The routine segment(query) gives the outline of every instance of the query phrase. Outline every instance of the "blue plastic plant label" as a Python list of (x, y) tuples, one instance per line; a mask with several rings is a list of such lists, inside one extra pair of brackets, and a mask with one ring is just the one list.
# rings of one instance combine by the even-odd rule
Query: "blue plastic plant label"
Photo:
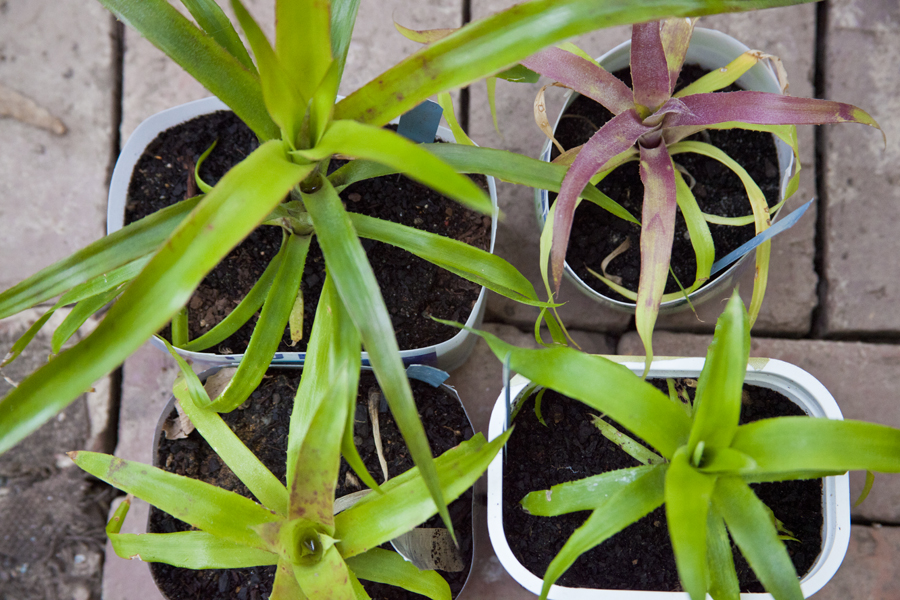
[(814, 198), (793, 212), (770, 227), (713, 264), (710, 275), (714, 275), (758, 246), (776, 235), (785, 231), (797, 223), (800, 218), (814, 201)]
[(437, 103), (427, 100), (400, 117), (397, 133), (416, 143), (433, 143), (435, 138), (442, 115), (442, 108)]
[(408, 367), (406, 371), (408, 378), (422, 381), (429, 384), (434, 387), (440, 386), (449, 376), (449, 374), (437, 368), (425, 365), (413, 364)]

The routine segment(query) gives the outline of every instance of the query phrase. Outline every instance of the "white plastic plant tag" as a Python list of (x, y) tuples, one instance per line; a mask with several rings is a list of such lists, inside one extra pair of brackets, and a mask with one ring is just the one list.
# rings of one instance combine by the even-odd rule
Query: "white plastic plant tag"
[(368, 489), (364, 489), (335, 499), (333, 507), (333, 514), (336, 515), (341, 512), (350, 508), (371, 492), (372, 490)]
[(458, 572), (464, 570), (465, 566), (458, 550), (448, 530), (443, 528), (416, 528), (390, 541), (394, 548), (407, 560), (421, 570), (431, 570), (436, 569), (451, 572)]

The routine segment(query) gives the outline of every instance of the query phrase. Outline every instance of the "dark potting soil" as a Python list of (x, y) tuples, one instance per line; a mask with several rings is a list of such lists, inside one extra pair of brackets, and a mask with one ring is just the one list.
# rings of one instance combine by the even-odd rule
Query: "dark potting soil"
[[(541, 411), (547, 426), (542, 425), (535, 416), (533, 396), (525, 401), (515, 419), (515, 429), (508, 443), (503, 482), (503, 520), (509, 545), (521, 564), (540, 578), (571, 535), (590, 516), (590, 510), (554, 517), (541, 517), (528, 514), (519, 503), (529, 492), (548, 489), (554, 485), (641, 464), (600, 434), (589, 418), (598, 411), (549, 389), (542, 398)], [(663, 505), (593, 549), (583, 554), (557, 582), (561, 586), (652, 591), (681, 591)], [(800, 541), (786, 541), (787, 548), (798, 574), (805, 574), (820, 554), (822, 522), (822, 483), (819, 479), (751, 485), (756, 494)], [(745, 385), (740, 423), (746, 423), (765, 418), (805, 414), (799, 407), (778, 392), (757, 386)], [(742, 592), (764, 592), (763, 588), (736, 547), (731, 545)], [(665, 380), (655, 383), (664, 390)], [(679, 390), (684, 388), (684, 381), (678, 381)]]
[[(607, 265), (607, 273), (622, 278), (622, 285), (631, 291), (637, 291), (640, 268), (640, 227), (614, 216), (590, 202), (582, 202), (576, 211), (566, 258), (567, 263), (586, 284), (606, 296), (619, 301), (632, 302), (612, 290), (587, 270), (602, 273), (601, 262), (630, 237), (631, 247)], [(737, 129), (719, 131), (711, 130), (687, 138), (711, 143), (744, 167), (763, 192), (770, 207), (779, 201), (779, 172), (776, 148), (771, 134)], [(728, 217), (735, 217), (753, 214), (741, 180), (730, 169), (713, 159), (690, 153), (681, 153), (672, 158), (697, 180), (692, 191), (702, 212)], [(556, 139), (567, 149), (586, 143), (599, 128), (613, 117), (612, 113), (586, 96), (578, 96), (565, 111), (556, 130)], [(638, 162), (630, 162), (618, 168), (596, 186), (640, 220), (642, 211), (644, 189), (640, 179)], [(696, 279), (696, 258), (683, 217), (677, 209), (671, 264), (677, 278), (686, 289)], [(741, 227), (708, 224), (716, 248), (715, 259), (720, 259), (753, 237), (755, 230), (753, 224)], [(675, 91), (700, 78), (707, 71), (696, 65), (684, 65)], [(630, 68), (613, 73), (627, 85), (631, 85)], [(665, 293), (678, 292), (680, 288), (670, 272)], [(738, 91), (743, 88), (732, 85), (721, 91)], [(550, 159), (560, 154), (554, 145)], [(557, 195), (550, 193), (551, 204)]]
[[(223, 111), (197, 118), (163, 132), (149, 146), (137, 164), (129, 187), (125, 221), (126, 225), (197, 193), (193, 176), (194, 162), (217, 139), (216, 147), (200, 167), (200, 179), (213, 186), (231, 167), (247, 157), (259, 144), (254, 134), (231, 112)], [(429, 316), (464, 322), (468, 318), (481, 287), (394, 246), (365, 239), (361, 240), (383, 294), (401, 349), (421, 348), (451, 338), (458, 330), (435, 322)], [(490, 218), (471, 211), (404, 176), (394, 175), (356, 183), (340, 193), (347, 210), (392, 221), (462, 241), (486, 250), (490, 242)], [(281, 246), (282, 228), (264, 225), (256, 229), (204, 278), (188, 304), (190, 339), (198, 338), (226, 317), (252, 287)], [(301, 286), (304, 300), (304, 336), (293, 348), (287, 327), (278, 351), (304, 352), (309, 337), (319, 295), (324, 283), (324, 258), (314, 237), (309, 250)], [(247, 348), (257, 316), (228, 338), (208, 351), (223, 354), (243, 353)], [(168, 325), (161, 334), (171, 340)], [(332, 161), (332, 170), (342, 163)], [(479, 182), (486, 188), (486, 180), (482, 177)]]
[[(300, 370), (272, 370), (246, 403), (233, 412), (220, 415), (232, 429), (282, 483), (286, 482), (286, 456), (290, 414), (299, 381)], [(254, 600), (268, 598), (274, 581), (275, 567), (196, 570), (175, 567), (162, 563), (152, 563), (151, 570), (158, 585), (170, 600)], [(170, 472), (198, 479), (255, 499), (247, 488), (219, 458), (195, 430), (186, 439), (168, 440), (161, 434), (156, 459), (158, 465)], [(411, 380), (412, 389), (434, 456), (438, 455), (472, 437), (473, 431), (459, 402), (441, 390), (419, 381)], [(448, 506), (466, 569), (455, 573), (438, 571), (448, 582), (455, 598), (465, 583), (471, 564), (473, 546), (472, 533), (472, 491), (470, 490)], [(378, 387), (373, 375), (363, 373), (360, 382), (355, 419), (354, 441), (370, 474), (380, 483), (383, 477), (375, 449), (367, 406), (370, 389)], [(388, 408), (378, 416), (384, 454), (390, 477), (394, 477), (415, 466)], [(396, 587), (364, 581), (363, 585), (373, 599), (419, 600), (425, 597)], [(149, 531), (160, 533), (191, 530), (187, 524), (155, 508), (151, 508)], [(353, 472), (342, 458), (336, 498), (362, 489)], [(440, 517), (436, 516), (423, 523), (423, 527), (443, 527)], [(174, 419), (177, 412), (173, 410), (168, 418)], [(383, 548), (393, 550), (388, 542)]]

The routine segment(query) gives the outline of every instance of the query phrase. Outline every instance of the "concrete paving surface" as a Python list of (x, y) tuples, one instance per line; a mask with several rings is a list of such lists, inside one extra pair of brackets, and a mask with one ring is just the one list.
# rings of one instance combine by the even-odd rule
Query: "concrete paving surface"
[[(797, 226), (774, 239), (768, 293), (754, 332), (753, 355), (788, 360), (816, 376), (834, 394), (845, 416), (900, 427), (900, 407), (895, 380), (900, 374), (900, 170), (900, 75), (900, 5), (894, 0), (829, 0), (824, 3), (702, 19), (699, 25), (721, 30), (754, 47), (781, 57), (789, 73), (791, 95), (825, 97), (858, 105), (876, 118), (887, 138), (886, 148), (878, 131), (856, 125), (800, 128), (802, 172), (800, 190), (788, 210), (815, 196), (817, 202)], [(141, 121), (160, 110), (210, 94), (137, 34), (119, 24), (94, 0), (0, 0), (0, 291), (104, 234), (107, 182), (119, 147)], [(159, 598), (145, 564), (104, 554), (102, 529), (113, 494), (74, 469), (62, 453), (78, 447), (99, 450), (148, 462), (150, 437), (176, 372), (172, 360), (147, 344), (126, 360), (122, 371), (107, 378), (20, 445), (0, 458), (0, 600), (64, 599), (107, 600)], [(840, 572), (814, 597), (826, 600), (888, 600), (900, 598), (900, 476), (879, 476), (870, 498), (854, 511), (850, 546)], [(514, 0), (363, 0), (341, 92), (347, 94), (418, 48), (395, 31), (392, 19), (415, 29), (458, 26), (514, 5)], [(496, 91), (500, 135), (494, 130), (483, 82), (456, 96), (460, 115), (477, 143), (537, 157), (545, 139), (532, 120), (534, 94), (546, 81), (528, 85), (499, 81)], [(602, 309), (564, 282), (561, 315), (583, 350), (601, 354), (642, 354), (631, 316)], [(498, 199), (506, 218), (500, 223), (496, 250), (541, 289), (533, 190), (501, 182)], [(463, 599), (532, 597), (503, 570), (486, 536), (485, 481), (476, 485), (476, 558)], [(501, 387), (501, 365), (480, 341), (468, 363), (450, 375), (478, 431), (484, 431)], [(661, 317), (654, 343), (657, 355), (702, 355), (729, 289), (698, 308), (698, 312)], [(532, 330), (537, 311), (491, 294), (485, 328), (513, 344), (534, 345)], [(48, 358), (50, 340), (46, 332), (14, 363), (0, 371), (0, 394), (40, 365)], [(592, 33), (574, 41), (596, 57), (629, 38), (627, 26)], [(0, 321), (0, 357), (40, 315), (41, 309)], [(27, 98), (46, 123), (5, 116), (2, 102), (12, 94)], [(271, 36), (272, 0), (244, 2)], [(138, 532), (145, 521), (147, 506), (136, 503), (124, 530)], [(562, 90), (550, 90), (547, 101), (552, 122), (561, 106)], [(741, 293), (748, 299), (753, 276), (752, 267), (739, 278)], [(854, 473), (851, 493), (857, 494), (863, 480)]]

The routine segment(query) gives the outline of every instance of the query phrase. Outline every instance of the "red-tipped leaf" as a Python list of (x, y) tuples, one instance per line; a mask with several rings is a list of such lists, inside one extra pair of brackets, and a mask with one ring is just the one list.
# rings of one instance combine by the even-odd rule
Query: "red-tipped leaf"
[(633, 94), (634, 104), (648, 108), (651, 113), (670, 98), (669, 70), (660, 34), (660, 22), (655, 22), (633, 25), (631, 52), (630, 58), (632, 70)]
[(556, 200), (556, 215), (554, 223), (551, 253), (551, 270), (555, 290), (559, 289), (577, 198), (593, 176), (602, 169), (609, 160), (632, 147), (640, 137), (654, 129), (643, 124), (635, 111), (631, 109), (616, 116), (605, 124), (583, 147), (562, 182), (559, 195)]
[(690, 112), (671, 114), (666, 118), (665, 127), (695, 127), (735, 121), (752, 124), (773, 125), (810, 125), (851, 122), (864, 124), (881, 129), (869, 114), (853, 105), (825, 100), (801, 98), (755, 91), (740, 91), (690, 95), (680, 99)]
[(641, 255), (641, 266), (636, 307), (636, 328), (645, 346), (647, 366), (652, 360), (652, 334), (666, 283), (674, 235), (675, 217), (677, 204), (674, 166), (665, 144), (661, 143), (655, 148), (641, 148), (641, 159), (640, 176), (645, 189), (642, 209), (640, 245)]
[(619, 114), (633, 107), (632, 91), (620, 80), (601, 67), (573, 53), (551, 46), (521, 62), (524, 66), (540, 74), (548, 77), (596, 101), (615, 115)]

